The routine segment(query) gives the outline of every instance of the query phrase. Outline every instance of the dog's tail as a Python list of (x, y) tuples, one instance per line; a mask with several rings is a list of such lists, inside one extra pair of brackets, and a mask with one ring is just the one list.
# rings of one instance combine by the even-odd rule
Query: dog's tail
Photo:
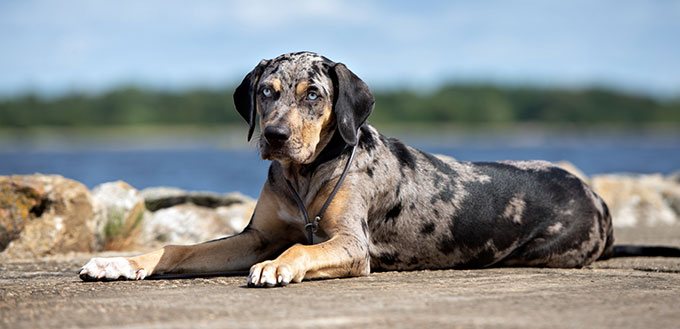
[(627, 245), (615, 245), (610, 253), (607, 258), (626, 257), (680, 257), (680, 248), (675, 247), (659, 246), (649, 246)]

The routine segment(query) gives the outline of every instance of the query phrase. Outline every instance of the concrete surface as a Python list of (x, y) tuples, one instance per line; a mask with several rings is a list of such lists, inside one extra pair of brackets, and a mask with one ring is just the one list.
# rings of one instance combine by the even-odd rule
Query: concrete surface
[[(599, 262), (582, 269), (505, 268), (474, 270), (452, 270), (374, 273), (367, 277), (304, 282), (283, 288), (265, 289), (246, 289), (244, 276), (167, 280), (100, 282), (81, 282), (75, 273), (91, 255), (71, 255), (36, 261), (17, 261), (0, 264), (0, 328), (51, 328), (74, 327), (103, 328), (352, 328), (360, 327), (381, 328), (636, 328), (680, 328), (680, 259), (648, 258), (623, 258)], [(618, 230), (619, 242), (674, 245), (680, 247), (680, 227)]]

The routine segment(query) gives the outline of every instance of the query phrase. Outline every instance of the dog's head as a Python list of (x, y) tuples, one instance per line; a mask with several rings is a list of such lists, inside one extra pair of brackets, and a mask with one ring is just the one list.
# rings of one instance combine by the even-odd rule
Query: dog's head
[(365, 122), (373, 107), (374, 99), (367, 85), (341, 63), (335, 63), (320, 55), (308, 52), (302, 52), (282, 55), (272, 60), (262, 60), (244, 79), (234, 92), (234, 100), (237, 111), (249, 124), (248, 140), (250, 140), (255, 126), (256, 115), (260, 117), (261, 137), (259, 141), (259, 148), (263, 159), (275, 160), (303, 164), (312, 162), (328, 142), (335, 132), (339, 132), (345, 142), (350, 145), (354, 145), (358, 142), (357, 130)]

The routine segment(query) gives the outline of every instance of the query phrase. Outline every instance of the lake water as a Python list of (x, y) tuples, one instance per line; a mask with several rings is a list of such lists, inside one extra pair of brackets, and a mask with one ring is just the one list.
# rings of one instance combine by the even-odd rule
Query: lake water
[[(239, 191), (252, 197), (257, 197), (265, 180), (269, 163), (260, 159), (255, 148), (223, 149), (216, 145), (196, 145), (190, 148), (186, 145), (176, 148), (165, 146), (161, 148), (107, 147), (101, 148), (90, 145), (86, 147), (63, 147), (56, 150), (26, 149), (16, 150), (0, 149), (0, 175), (44, 173), (61, 175), (81, 182), (90, 188), (108, 181), (122, 180), (139, 189), (155, 186), (172, 186), (184, 189), (223, 192)], [(448, 155), (460, 160), (472, 161), (517, 160), (541, 159), (551, 161), (568, 160), (589, 175), (614, 172), (657, 173), (667, 174), (680, 170), (680, 133), (627, 135), (623, 134), (589, 135), (579, 134), (561, 134), (557, 136), (541, 136), (516, 134), (512, 136), (462, 136), (436, 138), (402, 137), (407, 143), (426, 151)]]

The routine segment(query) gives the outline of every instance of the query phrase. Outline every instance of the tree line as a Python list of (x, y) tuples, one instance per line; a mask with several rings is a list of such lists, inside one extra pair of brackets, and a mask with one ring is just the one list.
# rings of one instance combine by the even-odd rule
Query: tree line
[[(505, 124), (520, 122), (585, 125), (608, 124), (633, 125), (663, 123), (680, 124), (680, 98), (662, 100), (651, 97), (601, 88), (573, 89), (518, 87), (452, 84), (427, 92), (418, 92), (411, 90), (374, 90), (376, 101), (375, 109), (369, 120), (377, 124), (422, 123)], [(122, 87), (98, 94), (73, 93), (51, 98), (28, 94), (0, 100), (0, 127), (67, 126), (148, 125), (166, 125), (187, 124), (208, 125), (242, 123), (242, 119), (234, 109), (232, 97), (233, 89), (198, 89), (178, 91), (167, 91), (130, 87)]]

